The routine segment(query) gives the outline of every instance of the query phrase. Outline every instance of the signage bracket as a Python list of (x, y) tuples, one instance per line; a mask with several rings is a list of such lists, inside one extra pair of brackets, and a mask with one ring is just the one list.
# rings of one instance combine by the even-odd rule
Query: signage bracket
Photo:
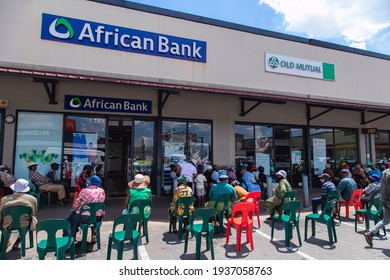
[[(43, 83), (44, 86), (47, 94), (49, 98), (49, 104), (58, 104), (58, 102), (56, 100), (56, 85), (58, 82), (58, 81), (53, 79), (35, 78), (34, 76), (33, 81), (36, 83)], [(49, 87), (49, 82), (51, 85), (51, 90)]]
[(361, 124), (364, 125), (368, 123), (370, 123), (377, 120), (381, 119), (390, 115), (390, 113), (386, 113), (381, 116), (377, 117), (367, 121), (365, 119), (365, 112), (361, 112)]
[[(268, 100), (256, 98), (250, 98), (240, 97), (241, 107), (241, 113), (238, 115), (242, 117), (245, 116), (254, 109), (262, 103), (267, 103), (280, 104), (280, 105), (288, 103), (286, 101)], [(245, 109), (245, 101), (255, 102), (256, 103), (246, 110)]]

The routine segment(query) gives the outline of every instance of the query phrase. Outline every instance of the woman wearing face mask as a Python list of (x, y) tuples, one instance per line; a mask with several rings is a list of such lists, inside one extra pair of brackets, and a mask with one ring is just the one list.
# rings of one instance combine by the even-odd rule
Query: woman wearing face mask
[(320, 180), (322, 184), (322, 186), (320, 192), (320, 197), (313, 198), (312, 201), (312, 209), (313, 213), (318, 213), (318, 206), (320, 206), (322, 202), (323, 198), (325, 198), (328, 192), (336, 190), (336, 188), (333, 182), (331, 182), (331, 179), (329, 175), (330, 174), (324, 173), (320, 175), (319, 176)]
[(266, 209), (270, 217), (267, 218), (267, 220), (272, 220), (271, 216), (275, 207), (279, 206), (282, 202), (286, 192), (291, 191), (292, 191), (291, 185), (289, 183), (287, 179), (286, 180), (287, 175), (286, 171), (282, 170), (279, 170), (276, 174), (276, 179), (279, 183), (275, 190), (275, 195), (266, 200)]

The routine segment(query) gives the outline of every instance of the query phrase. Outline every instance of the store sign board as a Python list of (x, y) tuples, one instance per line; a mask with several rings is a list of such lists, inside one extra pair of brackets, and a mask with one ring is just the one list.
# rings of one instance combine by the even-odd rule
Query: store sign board
[(324, 62), (314, 61), (280, 55), (269, 53), (265, 53), (265, 72), (271, 72), (281, 74), (291, 75), (319, 79), (331, 81), (335, 81), (335, 69), (334, 64)]
[(41, 39), (74, 44), (128, 52), (186, 60), (197, 62), (206, 63), (206, 51), (207, 43), (203, 41), (150, 32), (96, 22), (43, 13), (42, 16)]
[(65, 95), (64, 109), (69, 110), (92, 111), (118, 112), (131, 113), (151, 114), (152, 110), (152, 102), (147, 100), (139, 100), (125, 99), (111, 98), (99, 97), (87, 96), (83, 96)]
[(366, 128), (362, 128), (362, 134), (377, 134), (377, 128), (371, 127), (364, 127)]

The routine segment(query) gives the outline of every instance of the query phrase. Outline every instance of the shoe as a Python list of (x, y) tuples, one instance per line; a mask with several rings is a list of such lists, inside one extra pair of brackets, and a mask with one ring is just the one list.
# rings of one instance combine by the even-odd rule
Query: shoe
[(97, 242), (97, 238), (96, 235), (92, 235), (91, 239), (91, 243), (96, 243)]
[(60, 200), (55, 203), (59, 206), (64, 206), (64, 202), (61, 200)]
[(365, 235), (365, 239), (369, 246), (372, 247), (373, 247), (373, 244), (371, 232), (368, 232), (363, 235)]

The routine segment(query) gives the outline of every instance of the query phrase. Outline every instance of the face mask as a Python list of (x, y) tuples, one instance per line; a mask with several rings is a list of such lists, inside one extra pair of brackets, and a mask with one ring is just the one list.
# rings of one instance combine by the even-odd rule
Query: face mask
[(323, 183), (325, 182), (325, 179), (320, 179), (320, 182)]

